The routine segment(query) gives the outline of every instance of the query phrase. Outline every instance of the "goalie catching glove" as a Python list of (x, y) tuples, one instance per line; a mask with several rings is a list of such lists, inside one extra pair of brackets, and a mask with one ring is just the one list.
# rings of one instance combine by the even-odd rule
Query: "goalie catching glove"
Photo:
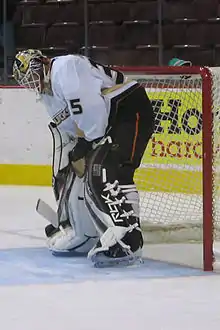
[(79, 137), (76, 145), (73, 150), (69, 152), (69, 158), (71, 162), (76, 162), (81, 159), (87, 156), (88, 153), (91, 149), (92, 151), (92, 145), (93, 141), (88, 141), (84, 139), (86, 138)]
[(81, 178), (84, 176), (86, 168), (86, 165), (85, 158), (89, 152), (90, 151), (92, 150), (92, 142), (88, 141), (81, 137), (79, 137), (76, 145), (69, 153), (69, 160), (77, 176)]
[(93, 144), (97, 147), (101, 139), (99, 138), (92, 141), (88, 141), (83, 137), (78, 137), (78, 140), (75, 146), (69, 153), (69, 161), (71, 164), (77, 176), (81, 178), (84, 176), (86, 168), (86, 158), (90, 152), (94, 149)]

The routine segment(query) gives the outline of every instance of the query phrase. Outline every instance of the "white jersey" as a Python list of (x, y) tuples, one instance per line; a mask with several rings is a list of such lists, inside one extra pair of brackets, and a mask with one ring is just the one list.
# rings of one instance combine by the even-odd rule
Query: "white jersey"
[[(81, 129), (87, 141), (91, 141), (104, 135), (107, 127), (110, 110), (111, 99), (120, 94), (138, 82), (134, 81), (127, 82), (122, 73), (103, 66), (96, 63), (83, 56), (74, 55), (58, 56), (52, 60), (51, 74), (50, 78), (52, 94), (42, 94), (42, 99), (52, 120), (58, 125), (60, 129), (64, 131), (73, 137), (77, 137), (77, 130)], [(103, 91), (113, 87), (113, 90), (108, 93), (103, 93)], [(114, 86), (118, 87), (114, 90)]]

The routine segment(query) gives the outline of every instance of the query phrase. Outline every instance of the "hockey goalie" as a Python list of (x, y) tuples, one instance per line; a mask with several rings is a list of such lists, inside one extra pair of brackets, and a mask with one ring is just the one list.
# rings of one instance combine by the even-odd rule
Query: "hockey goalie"
[(134, 172), (139, 166), (146, 147), (154, 129), (154, 116), (151, 104), (144, 88), (134, 80), (128, 80), (121, 72), (94, 62), (86, 57), (78, 55), (69, 55), (56, 57), (51, 59), (45, 56), (38, 50), (23, 50), (16, 55), (13, 68), (14, 77), (20, 85), (36, 92), (38, 97), (45, 105), (52, 121), (50, 128), (53, 135), (54, 145), (54, 158), (53, 167), (54, 171), (53, 187), (58, 204), (57, 217), (58, 226), (50, 225), (46, 227), (49, 248), (55, 253), (87, 253), (94, 265), (100, 267), (132, 264), (141, 257), (143, 242), (139, 212), (139, 196), (134, 181)]

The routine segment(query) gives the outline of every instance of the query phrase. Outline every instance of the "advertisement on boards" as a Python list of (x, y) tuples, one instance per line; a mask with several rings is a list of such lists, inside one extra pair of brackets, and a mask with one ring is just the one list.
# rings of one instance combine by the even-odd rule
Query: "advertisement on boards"
[(201, 92), (189, 90), (185, 91), (169, 91), (162, 90), (154, 92), (147, 92), (150, 98), (155, 111), (155, 129), (154, 134), (149, 144), (144, 156), (144, 163), (170, 164), (199, 166), (201, 164), (202, 154), (202, 99)]

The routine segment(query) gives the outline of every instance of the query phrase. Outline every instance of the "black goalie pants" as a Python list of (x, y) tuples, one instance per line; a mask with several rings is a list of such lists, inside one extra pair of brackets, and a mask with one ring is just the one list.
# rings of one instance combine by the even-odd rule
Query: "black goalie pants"
[[(94, 151), (89, 159), (88, 169), (87, 194), (89, 194), (93, 203), (86, 203), (96, 221), (96, 224), (103, 233), (109, 226), (108, 220), (104, 221), (99, 214), (99, 210), (109, 216), (115, 225), (124, 226), (126, 227), (140, 221), (134, 216), (127, 216), (120, 217), (127, 211), (127, 215), (131, 209), (131, 204), (123, 204), (115, 206), (114, 201), (120, 200), (125, 195), (122, 190), (117, 196), (117, 185), (110, 190), (106, 190), (107, 184), (112, 184), (117, 180), (119, 184), (125, 186), (134, 184), (134, 172), (139, 166), (143, 155), (154, 129), (154, 116), (152, 106), (144, 88), (137, 84), (121, 94), (112, 99), (111, 111), (109, 121), (109, 129), (105, 135), (111, 137), (112, 143), (107, 142), (100, 146)], [(113, 216), (115, 212), (116, 216)]]
[[(154, 130), (154, 115), (152, 106), (144, 88), (138, 84), (137, 84), (112, 100), (112, 108), (109, 120), (109, 126), (112, 126), (110, 133), (113, 143), (112, 148), (117, 151), (116, 159), (112, 158), (113, 163), (115, 160), (115, 176), (121, 184), (132, 184), (135, 170), (139, 167), (142, 158), (145, 150)], [(109, 154), (109, 161), (111, 158)]]

